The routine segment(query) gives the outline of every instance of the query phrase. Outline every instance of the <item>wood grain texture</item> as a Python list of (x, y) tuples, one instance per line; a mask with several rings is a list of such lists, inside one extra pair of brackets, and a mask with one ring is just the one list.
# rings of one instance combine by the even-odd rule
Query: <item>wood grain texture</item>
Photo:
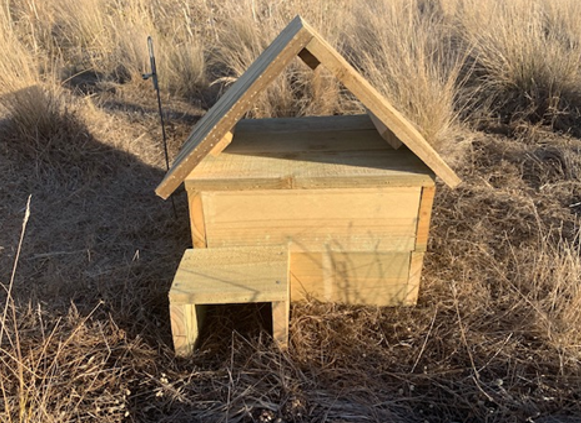
[(236, 134), (248, 133), (252, 136), (261, 133), (274, 133), (279, 134), (288, 132), (292, 133), (301, 132), (319, 132), (338, 131), (336, 132), (359, 130), (375, 130), (375, 127), (368, 114), (355, 114), (357, 115), (334, 116), (311, 116), (297, 117), (275, 118), (251, 119), (241, 119), (236, 125)]
[(269, 154), (263, 150), (252, 153), (249, 146), (247, 150), (239, 154), (228, 149), (217, 157), (208, 157), (187, 177), (186, 186), (187, 190), (205, 191), (275, 189), (403, 187), (417, 187), (435, 184), (433, 173), (414, 155), (408, 149), (392, 150), (336, 151), (332, 152), (320, 151), (287, 152), (275, 150)]
[(423, 187), (422, 191), (418, 216), (418, 221), (415, 250), (421, 252), (427, 251), (432, 210), (435, 193), (435, 186), (431, 186), (429, 187)]
[(272, 302), (272, 316), (273, 338), (281, 348), (286, 348), (288, 345), (289, 321), (290, 313), (290, 299), (285, 301)]
[(418, 297), (421, 280), (422, 268), (423, 270), (424, 252), (413, 252), (411, 255), (409, 275), (407, 295), (402, 304), (403, 305), (412, 306), (416, 305)]
[(232, 141), (233, 137), (234, 136), (233, 131), (228, 131), (220, 141), (214, 146), (210, 152), (210, 155), (214, 156), (218, 156)]
[(196, 125), (173, 164), (171, 169), (157, 188), (156, 192), (161, 198), (166, 198), (182, 183), (185, 178), (216, 145), (246, 112), (258, 94), (271, 83), (313, 37), (311, 33), (305, 30), (302, 20), (298, 15), (280, 34), (248, 69), (229, 89), (204, 116)]
[(407, 304), (411, 295), (408, 280), (410, 261), (410, 252), (377, 251), (365, 252), (341, 252), (326, 251), (322, 252), (292, 252), (291, 257), (291, 301), (298, 301), (309, 299), (314, 299), (325, 302), (331, 301), (344, 303), (383, 306), (394, 306)]
[(272, 317), (273, 339), (276, 341), (280, 348), (286, 348), (288, 345), (289, 330), (290, 310), (290, 256), (287, 249), (287, 269), (288, 283), (286, 283), (286, 296), (284, 301), (273, 301), (271, 306), (272, 310)]
[(226, 153), (240, 155), (275, 155), (279, 153), (339, 152), (346, 151), (388, 151), (392, 150), (379, 135), (375, 129), (362, 129), (349, 131), (333, 130), (322, 132), (317, 130), (288, 132), (242, 132), (236, 136), (235, 142), (227, 148)]
[(394, 135), (410, 149), (450, 187), (456, 187), (461, 181), (453, 171), (410, 122), (399, 112), (348, 63), (343, 57), (306, 23), (303, 25), (314, 35), (306, 47), (308, 51), (342, 82), (349, 91), (362, 102), (362, 104), (388, 128), (392, 131)]
[(173, 342), (175, 352), (177, 356), (188, 356), (193, 352), (198, 338), (200, 326), (197, 315), (195, 305), (189, 304), (178, 304), (170, 302), (170, 316)]
[(289, 263), (288, 250), (283, 247), (259, 247), (212, 249), (193, 249), (187, 250), (182, 259), (172, 285), (169, 295), (170, 303), (209, 304), (243, 303), (260, 302), (283, 301), (288, 300), (288, 281)]
[(262, 153), (325, 151), (390, 150), (389, 146), (382, 140), (368, 115), (353, 115), (351, 116), (333, 116), (267, 119), (242, 119), (236, 126), (236, 134), (234, 142), (227, 149), (228, 154), (235, 154), (258, 155)]
[(219, 248), (231, 246), (290, 245), (291, 250), (316, 251), (327, 249), (338, 251), (360, 251), (389, 250), (410, 251), (414, 249), (420, 194), (421, 187), (404, 188), (378, 188), (356, 189), (239, 191), (203, 192), (203, 199), (208, 248)]
[(207, 244), (206, 239), (206, 235), (205, 222), (201, 195), (198, 191), (189, 190), (187, 191), (189, 206), (190, 222), (190, 226), (192, 237), (192, 243), (195, 248), (206, 248)]
[(394, 149), (399, 149), (403, 144), (384, 123), (380, 120), (372, 113), (368, 112), (369, 115), (380, 136)]

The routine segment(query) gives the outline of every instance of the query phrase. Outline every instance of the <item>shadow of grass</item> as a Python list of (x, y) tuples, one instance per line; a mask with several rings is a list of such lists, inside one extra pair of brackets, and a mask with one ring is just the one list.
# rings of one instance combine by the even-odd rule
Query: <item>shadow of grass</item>
[[(82, 120), (78, 106), (63, 96), (36, 86), (2, 97), (2, 104), (8, 105), (9, 117), (0, 123), (0, 151), (4, 154), (0, 166), (6, 180), (0, 187), (4, 230), (0, 236), (0, 274), (9, 276), (21, 219), (21, 211), (28, 195), (32, 194), (31, 216), (19, 265), (14, 293), (17, 303), (39, 302), (50, 309), (63, 313), (73, 302), (82, 314), (103, 302), (97, 314), (111, 315), (117, 324), (133, 336), (144, 333), (156, 339), (161, 332), (169, 334), (167, 296), (172, 277), (182, 252), (190, 243), (185, 199), (177, 195), (178, 218), (174, 218), (171, 205), (154, 196), (154, 188), (163, 176), (164, 172), (141, 161), (138, 157), (110, 146), (96, 138)], [(162, 340), (169, 342), (172, 337), (165, 335)]]

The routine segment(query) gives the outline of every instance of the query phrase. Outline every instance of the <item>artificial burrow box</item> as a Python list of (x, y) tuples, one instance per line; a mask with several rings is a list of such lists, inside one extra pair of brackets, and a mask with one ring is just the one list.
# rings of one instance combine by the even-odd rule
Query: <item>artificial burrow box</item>
[[(380, 306), (414, 305), (417, 300), (423, 261), (428, 239), (436, 175), (452, 188), (461, 181), (412, 124), (396, 110), (332, 47), (301, 18), (297, 16), (196, 125), (170, 170), (155, 192), (165, 199), (184, 181), (187, 190), (193, 248), (186, 256), (199, 254), (195, 259), (184, 257), (170, 293), (173, 336), (179, 354), (191, 352), (204, 309), (195, 296), (202, 291), (217, 289), (209, 303), (251, 302), (260, 297), (260, 291), (278, 282), (280, 292), (273, 297), (273, 312), (280, 296), (288, 320), (288, 302), (312, 298), (317, 300)], [(298, 55), (311, 68), (325, 66), (369, 111), (363, 115), (258, 119), (241, 119), (252, 106), (255, 99), (277, 75)], [(281, 276), (273, 276), (267, 260), (258, 266), (250, 257), (272, 257), (273, 251), (284, 256), (284, 263), (276, 260)], [(287, 334), (283, 329), (277, 339), (284, 345)], [(204, 260), (212, 260), (212, 266), (206, 266)], [(250, 281), (263, 281), (254, 287)]]

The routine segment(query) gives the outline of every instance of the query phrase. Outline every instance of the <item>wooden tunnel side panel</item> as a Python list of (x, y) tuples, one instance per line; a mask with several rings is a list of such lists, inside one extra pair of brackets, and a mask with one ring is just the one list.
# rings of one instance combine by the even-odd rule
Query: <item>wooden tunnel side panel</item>
[(326, 251), (324, 252), (298, 252), (291, 254), (291, 301), (298, 301), (313, 298), (323, 301), (382, 306), (407, 305), (415, 305), (417, 287), (408, 283), (411, 252), (340, 252)]

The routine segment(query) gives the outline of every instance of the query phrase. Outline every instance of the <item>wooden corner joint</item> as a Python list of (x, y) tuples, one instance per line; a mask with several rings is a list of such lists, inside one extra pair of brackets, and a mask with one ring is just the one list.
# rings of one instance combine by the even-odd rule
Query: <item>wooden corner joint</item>
[(212, 149), (211, 149), (209, 154), (215, 157), (219, 155), (232, 141), (234, 134), (234, 127), (233, 129), (229, 131), (223, 136), (221, 140), (216, 143)]

